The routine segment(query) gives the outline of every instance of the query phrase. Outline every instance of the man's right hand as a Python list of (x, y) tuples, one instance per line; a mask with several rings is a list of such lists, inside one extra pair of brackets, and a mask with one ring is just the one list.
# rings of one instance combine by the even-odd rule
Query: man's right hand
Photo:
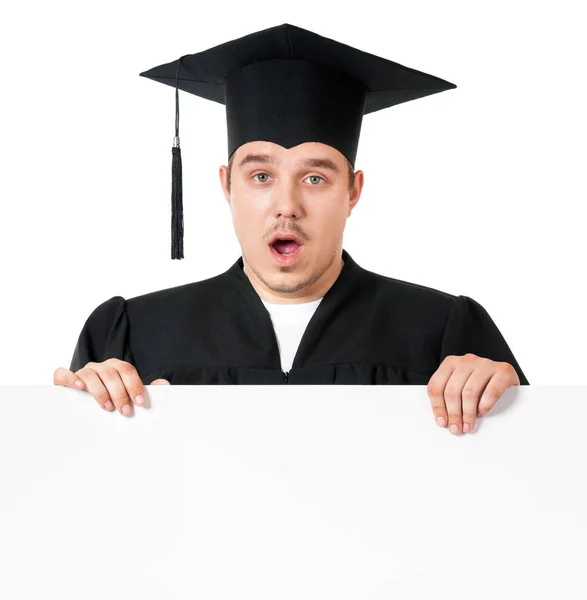
[[(84, 367), (75, 373), (62, 367), (57, 368), (54, 374), (54, 384), (88, 391), (95, 399), (101, 407), (108, 411), (112, 411), (116, 408), (123, 416), (130, 416), (132, 412), (132, 405), (143, 406), (145, 401), (145, 390), (135, 367), (129, 363), (113, 357), (100, 363), (90, 362)], [(166, 379), (156, 379), (150, 385), (171, 384)], [(82, 385), (76, 385), (78, 381)]]

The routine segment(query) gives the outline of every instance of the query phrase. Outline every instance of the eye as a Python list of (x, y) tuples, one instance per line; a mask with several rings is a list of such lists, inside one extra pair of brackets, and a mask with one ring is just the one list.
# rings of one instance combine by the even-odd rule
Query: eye
[[(258, 173), (253, 176), (253, 179), (258, 176), (263, 176), (268, 177), (268, 174), (266, 173)], [(260, 183), (264, 183), (268, 180), (265, 179), (265, 180), (260, 181)]]
[[(253, 174), (253, 179), (258, 182), (261, 183), (265, 183), (268, 179), (269, 175), (266, 173), (258, 173), (254, 175)], [(315, 180), (320, 180), (325, 181), (323, 177), (315, 175), (311, 176), (310, 176), (306, 179), (311, 179), (312, 181), (312, 186), (316, 186), (320, 183)], [(264, 178), (260, 180), (254, 178), (261, 177)]]
[[(313, 176), (309, 176), (308, 179), (315, 179), (313, 180), (319, 179), (323, 181), (326, 181), (321, 176), (311, 175)], [(312, 183), (313, 187), (314, 186), (318, 184)]]

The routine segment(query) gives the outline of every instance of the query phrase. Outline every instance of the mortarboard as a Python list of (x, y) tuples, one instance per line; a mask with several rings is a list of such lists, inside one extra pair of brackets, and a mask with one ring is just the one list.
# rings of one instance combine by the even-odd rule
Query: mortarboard
[(145, 71), (139, 75), (176, 88), (175, 135), (172, 150), (172, 259), (183, 258), (183, 219), (181, 155), (179, 141), (179, 89), (226, 106), (228, 146), (228, 159), (238, 147), (250, 141), (270, 141), (289, 148), (305, 142), (320, 142), (338, 149), (354, 167), (363, 115), (432, 94), (455, 88), (455, 84), (355, 48), (305, 29), (287, 23), (250, 34)]

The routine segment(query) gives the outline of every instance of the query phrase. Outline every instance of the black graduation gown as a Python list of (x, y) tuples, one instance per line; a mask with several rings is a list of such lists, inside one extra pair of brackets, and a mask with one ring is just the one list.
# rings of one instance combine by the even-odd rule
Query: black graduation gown
[(244, 271), (242, 255), (226, 272), (208, 279), (154, 292), (128, 299), (116, 295), (97, 307), (88, 317), (79, 336), (70, 367), (74, 373), (91, 361), (98, 362), (115, 357), (133, 364), (146, 386), (159, 377), (179, 385), (258, 384), (426, 385), (445, 357), (470, 353), (496, 361), (506, 361), (514, 366), (523, 385), (529, 384), (500, 331), (482, 306), (467, 296), (456, 296), (430, 288), (380, 275), (362, 268), (343, 250), (344, 265), (338, 278), (325, 295), (306, 327), (289, 373), (282, 372), (277, 340), (269, 314)]

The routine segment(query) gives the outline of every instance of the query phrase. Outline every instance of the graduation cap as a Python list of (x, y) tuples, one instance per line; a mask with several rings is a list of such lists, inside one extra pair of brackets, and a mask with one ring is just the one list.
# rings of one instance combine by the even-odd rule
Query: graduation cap
[(172, 259), (183, 258), (182, 168), (179, 135), (179, 89), (226, 106), (229, 159), (238, 147), (250, 141), (270, 141), (287, 148), (306, 142), (320, 142), (336, 148), (354, 165), (363, 115), (456, 87), (450, 82), (363, 51), (299, 27), (287, 23), (253, 33), (142, 72), (141, 76), (176, 88), (175, 136), (172, 151)]

